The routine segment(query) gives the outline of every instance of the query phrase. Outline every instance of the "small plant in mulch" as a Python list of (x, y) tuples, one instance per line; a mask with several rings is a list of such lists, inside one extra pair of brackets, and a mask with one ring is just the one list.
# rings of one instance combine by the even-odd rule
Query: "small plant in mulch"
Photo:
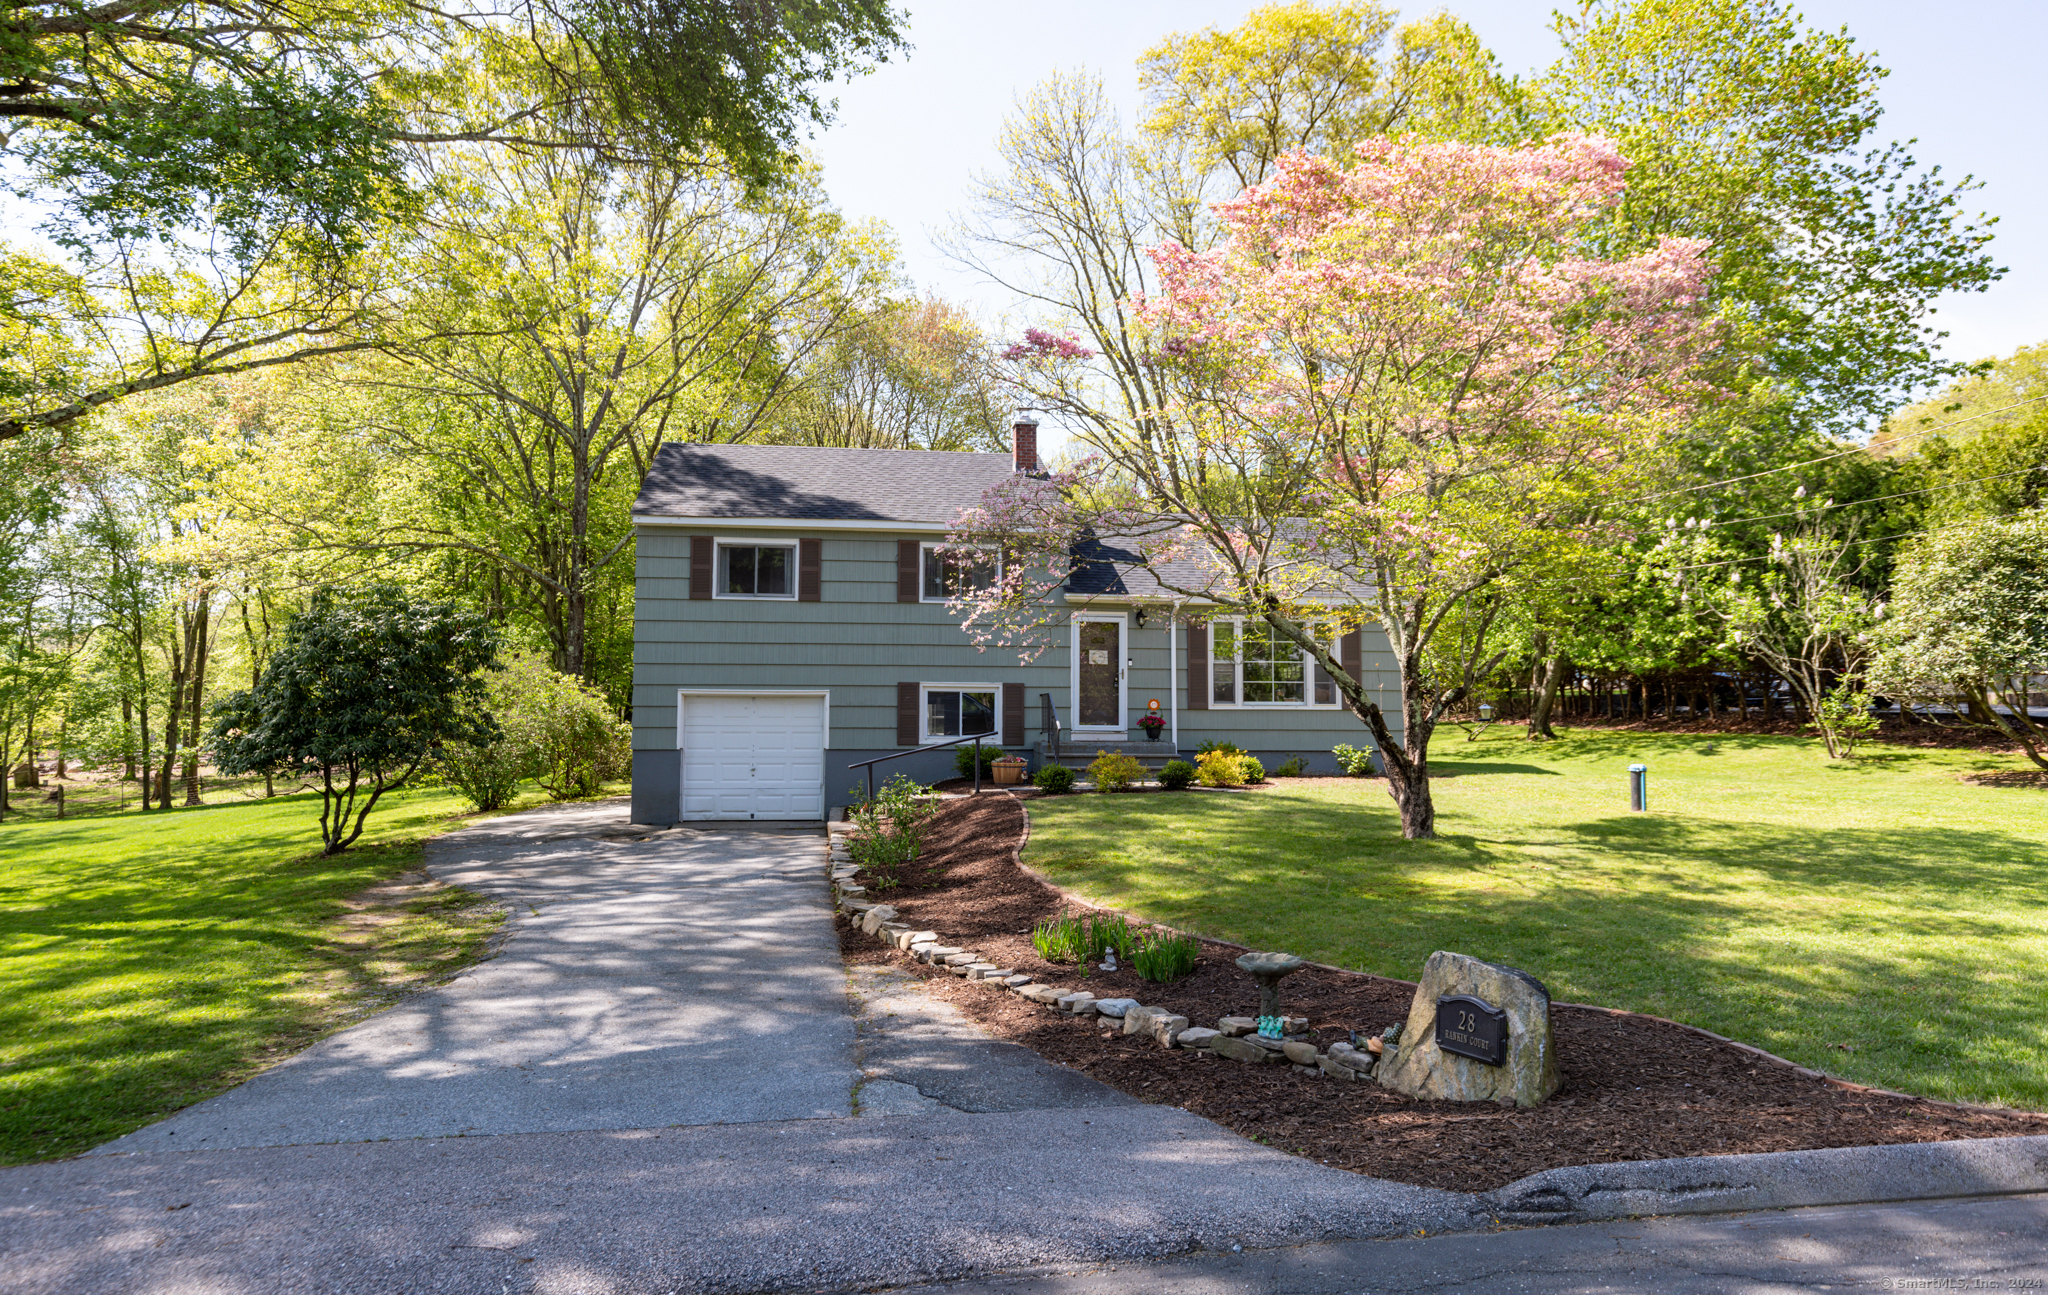
[(1347, 744), (1337, 744), (1330, 749), (1339, 766), (1346, 775), (1356, 777), (1369, 777), (1373, 774), (1372, 759), (1371, 749), (1360, 749)]
[(1275, 778), (1294, 778), (1307, 776), (1307, 765), (1305, 759), (1299, 755), (1295, 755), (1274, 769), (1269, 776)]
[(858, 828), (849, 841), (849, 852), (857, 866), (870, 877), (876, 889), (886, 889), (896, 884), (900, 870), (919, 856), (936, 802), (927, 795), (929, 789), (900, 773), (886, 781), (871, 800), (856, 787), (848, 815)]
[(1159, 773), (1159, 782), (1163, 788), (1173, 791), (1185, 790), (1196, 779), (1196, 770), (1193, 764), (1180, 760), (1166, 762)]
[(1131, 959), (1134, 970), (1142, 979), (1164, 983), (1181, 979), (1193, 971), (1199, 956), (1199, 944), (1194, 938), (1183, 935), (1154, 932), (1149, 934)]
[(1041, 768), (1032, 780), (1033, 785), (1047, 794), (1058, 795), (1071, 792), (1076, 781), (1076, 776), (1073, 770), (1063, 765), (1052, 764)]
[(1113, 950), (1120, 959), (1129, 960), (1139, 941), (1123, 916), (1086, 918), (1063, 914), (1035, 924), (1031, 942), (1041, 958), (1054, 963), (1089, 963)]

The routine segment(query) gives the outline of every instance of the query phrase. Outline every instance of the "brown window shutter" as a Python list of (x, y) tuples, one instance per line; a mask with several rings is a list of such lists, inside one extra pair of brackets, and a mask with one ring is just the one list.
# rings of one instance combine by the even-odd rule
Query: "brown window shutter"
[(799, 539), (798, 597), (800, 601), (822, 601), (821, 559), (822, 544), (819, 539)]
[(1011, 682), (1001, 684), (1001, 743), (1006, 746), (1019, 746), (1024, 744), (1025, 712), (1025, 692), (1023, 684)]
[(919, 699), (920, 685), (915, 682), (898, 682), (897, 687), (897, 743), (903, 746), (915, 746), (919, 744), (920, 735), (919, 714)]
[(1362, 684), (1362, 630), (1354, 629), (1344, 634), (1340, 641), (1340, 661), (1344, 670), (1353, 680)]
[(709, 599), (713, 596), (714, 542), (710, 536), (692, 536), (691, 544), (689, 599)]
[(915, 540), (900, 540), (898, 544), (897, 567), (897, 598), (899, 602), (920, 602), (922, 544)]
[(1209, 645), (1206, 621), (1190, 618), (1188, 625), (1187, 673), (1188, 677), (1187, 710), (1206, 710), (1210, 708), (1211, 686), (1209, 664)]

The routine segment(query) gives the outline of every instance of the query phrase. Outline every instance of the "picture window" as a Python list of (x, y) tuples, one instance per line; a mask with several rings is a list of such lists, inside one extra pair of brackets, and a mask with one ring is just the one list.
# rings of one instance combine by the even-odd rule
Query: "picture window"
[(927, 741), (940, 741), (949, 738), (995, 734), (997, 695), (995, 687), (973, 685), (951, 686), (927, 686), (924, 690), (924, 735)]
[[(1232, 618), (1210, 623), (1211, 704), (1215, 706), (1277, 706), (1328, 705), (1334, 703), (1334, 687), (1328, 676), (1318, 678), (1312, 656), (1269, 623)], [(1325, 626), (1311, 626), (1309, 630), (1325, 643), (1335, 643)]]

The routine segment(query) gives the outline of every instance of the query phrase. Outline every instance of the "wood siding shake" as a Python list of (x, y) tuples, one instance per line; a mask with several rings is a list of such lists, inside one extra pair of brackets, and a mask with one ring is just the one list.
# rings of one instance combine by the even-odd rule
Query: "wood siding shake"
[(1001, 685), (1001, 743), (1005, 746), (1019, 746), (1024, 744), (1025, 718), (1025, 689), (1023, 683), (1007, 682)]
[(798, 585), (798, 601), (819, 602), (822, 598), (822, 544), (820, 539), (805, 538), (799, 540)]
[(922, 544), (918, 540), (899, 540), (897, 546), (897, 601), (913, 603), (920, 601), (921, 567)]
[(710, 599), (713, 595), (714, 541), (710, 536), (692, 536), (690, 544), (690, 577), (688, 598), (692, 600)]
[(897, 702), (896, 706), (897, 726), (897, 745), (913, 747), (919, 744), (920, 728), (918, 720), (920, 684), (913, 682), (897, 682)]
[(1209, 709), (1211, 693), (1207, 625), (1203, 620), (1190, 618), (1187, 627), (1187, 709), (1193, 711)]

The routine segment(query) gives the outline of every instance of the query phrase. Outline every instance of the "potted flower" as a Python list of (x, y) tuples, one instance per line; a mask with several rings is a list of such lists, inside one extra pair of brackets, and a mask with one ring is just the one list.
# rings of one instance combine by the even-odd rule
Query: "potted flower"
[(1139, 725), (1144, 732), (1148, 741), (1158, 741), (1165, 724), (1165, 720), (1160, 714), (1148, 712), (1140, 718)]

